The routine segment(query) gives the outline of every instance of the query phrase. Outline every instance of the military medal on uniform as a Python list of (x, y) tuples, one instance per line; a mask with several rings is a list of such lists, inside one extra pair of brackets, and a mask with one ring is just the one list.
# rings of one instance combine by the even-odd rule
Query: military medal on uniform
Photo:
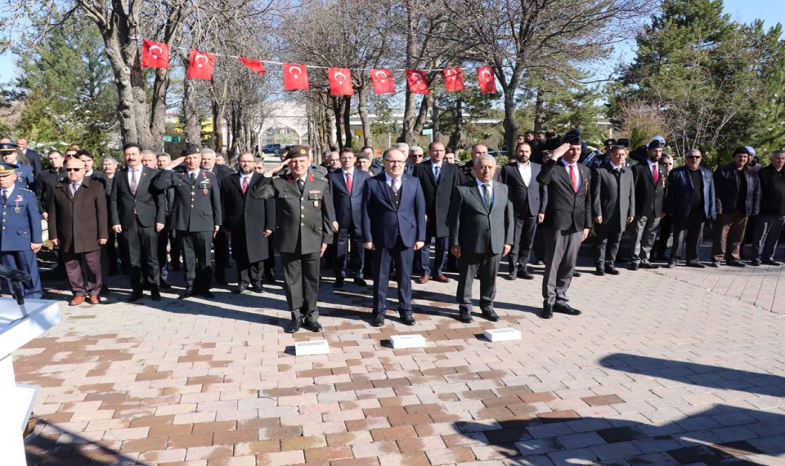
[(321, 190), (311, 190), (309, 193), (309, 198), (314, 200), (313, 204), (315, 208), (319, 208), (320, 203), (319, 198), (319, 194), (321, 194)]
[(21, 208), (20, 208), (18, 203), (21, 201), (23, 201), (23, 197), (21, 195), (17, 195), (17, 197), (15, 200), (15, 205), (14, 212), (15, 214), (19, 214), (21, 212)]
[(208, 191), (207, 187), (209, 184), (209, 179), (207, 179), (206, 174), (205, 172), (202, 172), (203, 181), (200, 184), (202, 185), (203, 191), (202, 189), (203, 195), (208, 195), (209, 191)]

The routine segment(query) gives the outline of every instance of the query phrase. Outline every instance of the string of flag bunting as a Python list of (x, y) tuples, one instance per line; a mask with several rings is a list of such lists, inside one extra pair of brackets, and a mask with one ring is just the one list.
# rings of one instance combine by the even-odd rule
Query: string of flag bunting
[[(308, 68), (325, 68), (299, 64), (281, 63), (233, 56), (249, 69), (260, 76), (266, 72), (264, 63), (282, 64), (283, 68), (283, 77), (284, 91), (309, 90)], [(193, 79), (211, 80), (216, 60), (216, 54), (190, 49), (186, 78)], [(141, 68), (169, 68), (170, 48), (168, 44), (143, 39), (142, 43)], [(349, 96), (354, 95), (350, 68), (336, 68), (326, 67), (331, 96)], [(397, 92), (391, 69), (368, 69), (371, 78), (374, 94), (391, 94)], [(429, 88), (426, 70), (410, 70), (405, 70), (408, 89), (411, 93), (429, 95)], [(481, 66), (476, 68), (479, 89), (483, 93), (497, 93), (496, 83), (491, 67)], [(445, 68), (441, 70), (444, 77), (445, 89), (449, 91), (459, 91), (465, 88), (461, 68)]]

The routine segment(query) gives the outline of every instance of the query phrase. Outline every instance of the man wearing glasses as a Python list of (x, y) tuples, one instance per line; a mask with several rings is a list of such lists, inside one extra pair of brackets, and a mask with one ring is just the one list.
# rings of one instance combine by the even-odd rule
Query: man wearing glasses
[(668, 176), (668, 193), (666, 198), (664, 211), (668, 217), (672, 219), (672, 228), (674, 236), (671, 255), (667, 268), (674, 268), (682, 258), (682, 249), (686, 241), (686, 264), (691, 267), (702, 268), (706, 266), (699, 261), (698, 251), (702, 242), (705, 222), (709, 219), (716, 220), (715, 197), (715, 190), (712, 171), (700, 166), (701, 152), (694, 148), (687, 153), (685, 166), (674, 169)]

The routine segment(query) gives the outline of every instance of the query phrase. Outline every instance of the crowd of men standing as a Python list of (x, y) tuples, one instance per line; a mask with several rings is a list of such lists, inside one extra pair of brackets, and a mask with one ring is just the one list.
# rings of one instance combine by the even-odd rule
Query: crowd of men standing
[[(534, 279), (528, 264), (544, 261), (542, 318), (550, 319), (554, 312), (575, 316), (581, 313), (569, 304), (568, 290), (575, 275), (579, 247), (594, 229), (592, 248), (597, 275), (618, 275), (618, 256), (625, 233), (629, 239), (628, 269), (656, 268), (672, 234), (671, 252), (664, 266), (675, 267), (684, 258), (690, 267), (745, 266), (740, 250), (752, 219), (750, 265), (781, 265), (773, 258), (785, 218), (785, 151), (774, 151), (766, 168), (749, 164), (755, 151), (746, 145), (735, 149), (732, 162), (712, 172), (701, 165), (701, 151), (689, 150), (681, 167), (673, 169), (673, 158), (664, 152), (666, 141), (659, 136), (631, 154), (626, 141), (607, 140), (603, 150), (588, 153), (579, 130), (540, 140), (530, 131), (519, 139), (509, 163), (499, 167), (484, 145), (472, 146), (471, 159), (459, 167), (441, 142), (432, 142), (426, 150), (400, 143), (385, 151), (378, 165), (373, 148), (325, 153), (323, 166), (315, 164), (311, 148), (298, 145), (282, 153), (280, 164), (268, 170), (251, 152), (241, 154), (233, 171), (219, 153), (190, 145), (175, 159), (129, 143), (123, 147), (124, 168), (107, 156), (95, 172), (93, 154), (77, 146), (47, 153), (48, 167), (43, 169), (40, 155), (26, 147), (27, 141), (0, 139), (0, 187), (3, 213), (0, 252), (3, 265), (29, 273), (34, 278), (23, 285), (27, 297), (41, 297), (42, 291), (35, 255), (42, 248), (42, 218), (74, 294), (69, 304), (99, 303), (107, 274), (128, 273), (131, 302), (140, 300), (147, 289), (153, 302), (161, 300), (160, 289), (169, 289), (169, 270), (184, 270), (185, 286), (180, 299), (197, 295), (212, 298), (212, 281), (227, 285), (226, 271), (233, 259), (237, 269), (235, 294), (264, 291), (263, 282), (274, 282), (275, 250), (282, 261), (286, 299), (293, 318), (286, 332), (321, 331), (316, 298), (326, 250), (338, 289), (347, 281), (365, 288), (369, 274), (373, 282), (373, 326), (385, 324), (389, 280), (396, 279), (400, 320), (407, 325), (415, 324), (411, 280), (451, 282), (444, 273), (453, 267), (459, 271), (456, 298), (461, 322), (472, 321), (472, 281), (480, 279), (480, 308), (485, 319), (499, 320), (493, 308), (501, 259), (508, 258), (507, 280)], [(715, 231), (709, 263), (698, 258), (704, 230), (709, 222)]]

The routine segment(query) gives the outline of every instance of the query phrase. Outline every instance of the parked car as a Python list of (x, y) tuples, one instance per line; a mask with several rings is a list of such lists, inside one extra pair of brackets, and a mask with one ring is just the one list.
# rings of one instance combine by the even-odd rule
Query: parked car
[(262, 152), (265, 154), (276, 154), (280, 151), (281, 147), (281, 144), (276, 143), (273, 143), (269, 144), (264, 144), (262, 147)]

